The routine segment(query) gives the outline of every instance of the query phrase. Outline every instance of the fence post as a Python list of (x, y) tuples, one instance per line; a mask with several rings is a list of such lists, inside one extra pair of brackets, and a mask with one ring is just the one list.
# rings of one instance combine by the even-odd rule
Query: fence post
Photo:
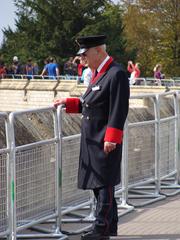
[(123, 156), (122, 161), (121, 168), (122, 166), (121, 172), (122, 178), (121, 176), (122, 182), (122, 206), (123, 206), (127, 204), (128, 196), (128, 121), (127, 119), (124, 126), (124, 130), (123, 145), (123, 152), (122, 156)]
[(176, 111), (175, 113), (177, 117), (176, 122), (176, 164), (177, 174), (176, 178), (177, 184), (180, 184), (180, 135), (179, 137), (180, 133), (180, 106), (178, 98), (180, 97), (179, 92), (180, 91), (176, 91), (175, 95), (176, 107)]
[(59, 129), (58, 130), (57, 142), (57, 169), (56, 173), (58, 177), (57, 190), (57, 199), (58, 213), (58, 217), (57, 221), (59, 225), (60, 231), (61, 229), (61, 217), (62, 199), (62, 111), (63, 105), (60, 105), (57, 109), (57, 125), (55, 120), (55, 128)]
[(13, 120), (14, 122), (14, 117), (13, 113), (10, 113), (9, 118), (9, 137), (10, 155), (10, 178), (11, 184), (10, 182), (11, 202), (11, 211), (12, 223), (11, 230), (12, 230), (11, 234), (11, 238), (12, 240), (16, 240), (16, 176), (16, 172), (15, 155), (15, 142), (14, 129)]
[(159, 100), (159, 96), (160, 95), (156, 94), (154, 100), (155, 118), (156, 122), (155, 120), (155, 190), (156, 194), (159, 194), (160, 192), (160, 168), (159, 163), (160, 165), (160, 117)]

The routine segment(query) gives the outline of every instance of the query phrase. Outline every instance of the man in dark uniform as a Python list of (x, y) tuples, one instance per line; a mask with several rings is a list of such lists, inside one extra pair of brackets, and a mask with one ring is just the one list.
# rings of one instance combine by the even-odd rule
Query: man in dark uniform
[(117, 206), (114, 196), (114, 186), (120, 183), (120, 176), (122, 149), (123, 128), (128, 113), (129, 99), (129, 82), (126, 74), (120, 65), (114, 62), (113, 58), (107, 55), (105, 43), (106, 36), (102, 35), (92, 36), (80, 37), (76, 40), (80, 47), (78, 54), (85, 59), (93, 74), (92, 80), (85, 93), (81, 98), (64, 98), (54, 101), (54, 107), (62, 104), (66, 104), (66, 112), (73, 113), (77, 113), (82, 112), (81, 143), (79, 162), (78, 183), (78, 187), (82, 189), (92, 189), (97, 201), (95, 221), (92, 231), (82, 235), (81, 239), (86, 240), (97, 240), (108, 239), (112, 235), (117, 235), (117, 225), (118, 221)]

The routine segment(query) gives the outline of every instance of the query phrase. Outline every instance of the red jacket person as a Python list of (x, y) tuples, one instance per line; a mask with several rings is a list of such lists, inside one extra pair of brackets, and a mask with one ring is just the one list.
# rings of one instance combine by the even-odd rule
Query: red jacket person
[(117, 206), (114, 196), (114, 186), (120, 183), (121, 161), (122, 151), (123, 129), (128, 112), (129, 100), (129, 83), (127, 75), (120, 65), (113, 60), (106, 51), (106, 47), (105, 42), (106, 36), (101, 35), (91, 36), (80, 37), (76, 40), (80, 47), (79, 54), (81, 58), (85, 58), (86, 62), (93, 72), (92, 80), (85, 93), (81, 98), (62, 98), (55, 101), (54, 106), (62, 104), (66, 104), (66, 112), (71, 113), (78, 113), (82, 112), (81, 143), (79, 162), (78, 183), (78, 187), (82, 189), (92, 189), (97, 200), (96, 213), (95, 220), (92, 231), (82, 235), (81, 239), (87, 240), (92, 239), (108, 239), (112, 235), (117, 235), (117, 225), (118, 221)]

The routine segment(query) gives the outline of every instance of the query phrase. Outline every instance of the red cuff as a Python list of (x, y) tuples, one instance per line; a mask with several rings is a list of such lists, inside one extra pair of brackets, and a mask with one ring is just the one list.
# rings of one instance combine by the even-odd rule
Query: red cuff
[(80, 101), (79, 98), (67, 98), (66, 101), (66, 112), (69, 113), (79, 113), (79, 105)]
[(122, 143), (123, 131), (119, 129), (110, 127), (107, 127), (105, 135), (104, 141), (116, 143), (120, 144)]

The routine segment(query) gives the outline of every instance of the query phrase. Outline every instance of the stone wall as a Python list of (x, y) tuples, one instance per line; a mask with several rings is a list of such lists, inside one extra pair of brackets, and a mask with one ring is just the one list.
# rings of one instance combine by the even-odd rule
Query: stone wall
[(74, 97), (77, 93), (78, 96), (85, 88), (79, 87), (76, 93), (75, 89), (78, 88), (76, 81), (71, 80), (67, 81), (64, 80), (59, 82), (50, 80), (31, 80), (29, 81), (25, 79), (2, 79), (0, 82), (0, 111), (14, 111), (27, 109), (36, 108), (46, 107), (52, 105), (54, 98), (63, 97), (68, 97), (72, 95), (72, 93)]
[[(37, 80), (15, 79), (0, 79), (0, 111), (14, 111), (34, 108), (38, 108), (50, 106), (55, 98), (62, 97), (74, 97), (79, 96), (85, 92), (86, 87), (82, 85), (78, 85), (75, 80), (61, 80), (57, 81), (51, 80)], [(133, 86), (131, 89), (131, 94), (148, 93), (155, 93), (164, 92), (165, 87), (151, 87), (153, 86), (146, 87), (140, 86), (142, 87), (137, 87)]]

